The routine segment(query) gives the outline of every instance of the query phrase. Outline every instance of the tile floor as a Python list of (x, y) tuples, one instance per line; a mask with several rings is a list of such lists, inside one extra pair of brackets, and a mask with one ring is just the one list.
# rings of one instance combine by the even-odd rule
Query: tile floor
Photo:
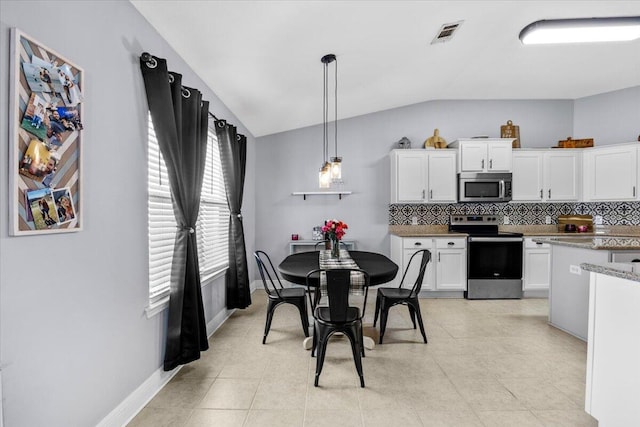
[[(424, 426), (597, 426), (597, 421), (584, 412), (586, 343), (547, 325), (548, 302), (542, 299), (472, 301), (461, 299), (423, 299), (421, 303), (429, 344), (422, 343), (419, 331), (413, 330), (406, 307), (395, 307), (391, 310), (384, 343), (367, 352), (363, 362), (366, 387), (360, 389), (348, 342), (345, 338), (335, 338), (329, 345), (319, 387), (313, 387), (315, 360), (302, 346), (303, 336), (297, 311), (292, 305), (277, 308), (266, 346), (261, 344), (267, 300), (263, 291), (255, 291), (251, 308), (235, 312), (210, 339), (210, 348), (200, 360), (184, 367), (148, 404), (130, 423), (129, 427), (279, 426), (401, 427)], [(367, 309), (365, 334), (374, 336), (376, 331), (371, 328), (373, 313), (372, 305)]]

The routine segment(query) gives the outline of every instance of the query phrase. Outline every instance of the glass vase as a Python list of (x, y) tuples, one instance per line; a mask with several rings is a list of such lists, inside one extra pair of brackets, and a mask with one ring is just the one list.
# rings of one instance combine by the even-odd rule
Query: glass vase
[(336, 239), (331, 239), (330, 242), (331, 258), (335, 258), (336, 259), (340, 258), (340, 248), (339, 241)]

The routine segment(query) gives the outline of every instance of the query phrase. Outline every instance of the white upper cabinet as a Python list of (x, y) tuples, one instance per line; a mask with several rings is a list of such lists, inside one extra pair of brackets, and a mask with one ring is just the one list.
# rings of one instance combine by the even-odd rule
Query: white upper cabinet
[(432, 202), (456, 202), (457, 190), (456, 159), (456, 152), (453, 150), (437, 150), (428, 153), (428, 200)]
[(460, 139), (449, 144), (448, 148), (457, 148), (459, 151), (458, 172), (511, 172), (512, 168), (512, 139), (506, 139), (498, 138), (496, 139)]
[(513, 152), (512, 201), (529, 201), (533, 202), (548, 201), (578, 201), (581, 194), (580, 189), (582, 168), (581, 167), (581, 153), (575, 150), (565, 149), (531, 150), (519, 149)]
[(443, 149), (437, 150), (411, 149), (400, 149), (391, 151), (391, 203), (416, 203), (441, 202), (451, 203), (456, 201), (456, 151)]
[(585, 178), (584, 185), (585, 201), (633, 201), (639, 199), (638, 190), (639, 181), (638, 162), (639, 149), (637, 143), (627, 145), (607, 146), (590, 148), (584, 155)]
[(544, 195), (547, 201), (579, 201), (581, 193), (581, 179), (582, 174), (581, 161), (581, 153), (576, 151), (564, 151), (567, 149), (552, 149), (544, 155), (543, 169)]
[(427, 183), (427, 165), (424, 151), (417, 150), (393, 150), (391, 154), (391, 203), (404, 203), (421, 202), (425, 200), (426, 196), (425, 192)]
[(543, 181), (543, 164), (544, 156), (542, 152), (538, 151), (514, 150), (513, 155), (512, 190), (512, 201), (542, 201), (544, 198)]

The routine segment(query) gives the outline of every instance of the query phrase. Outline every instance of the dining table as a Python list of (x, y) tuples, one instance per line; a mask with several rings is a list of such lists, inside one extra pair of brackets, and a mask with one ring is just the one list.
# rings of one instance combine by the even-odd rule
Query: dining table
[[(341, 250), (341, 253), (346, 253), (357, 265), (361, 269), (367, 272), (369, 276), (369, 287), (383, 284), (392, 281), (398, 273), (398, 265), (384, 255), (375, 252), (359, 251), (349, 251)], [(320, 251), (311, 251), (292, 254), (288, 256), (278, 265), (278, 269), (282, 277), (286, 280), (293, 283), (301, 285), (307, 285), (307, 274), (311, 271), (321, 268), (320, 263)], [(366, 349), (374, 349), (375, 342), (371, 337), (363, 336), (364, 344)], [(309, 278), (309, 286), (316, 287), (320, 285), (320, 275), (318, 274)], [(310, 349), (312, 345), (312, 338), (306, 338), (304, 344), (305, 349)]]

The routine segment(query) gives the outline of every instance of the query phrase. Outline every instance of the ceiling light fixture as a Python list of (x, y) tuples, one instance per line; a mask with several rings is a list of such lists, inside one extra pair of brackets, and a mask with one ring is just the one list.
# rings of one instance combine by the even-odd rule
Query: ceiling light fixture
[[(341, 183), (341, 166), (342, 158), (338, 156), (337, 127), (337, 60), (335, 54), (327, 54), (320, 59), (324, 65), (323, 74), (323, 163), (319, 173), (319, 184), (320, 188), (330, 188), (331, 184)], [(328, 162), (329, 128), (329, 89), (328, 78), (329, 76), (328, 67), (331, 62), (335, 62), (335, 75), (334, 98), (335, 103), (334, 110), (335, 115), (334, 128), (335, 157), (331, 157), (331, 163)]]
[(629, 41), (640, 38), (640, 16), (626, 17), (589, 18), (573, 19), (543, 20), (528, 24), (519, 34), (519, 38), (523, 44), (541, 44), (564, 43)]

